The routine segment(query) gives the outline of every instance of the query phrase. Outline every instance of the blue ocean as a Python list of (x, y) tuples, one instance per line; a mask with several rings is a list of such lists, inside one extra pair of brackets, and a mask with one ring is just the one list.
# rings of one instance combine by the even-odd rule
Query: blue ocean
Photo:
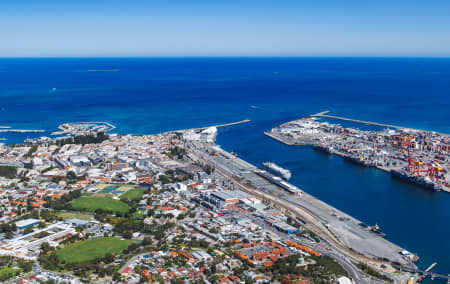
[(450, 133), (450, 59), (430, 58), (245, 58), (107, 58), (92, 59), (73, 58), (69, 59), (0, 59), (0, 126), (24, 129), (45, 129), (45, 134), (24, 134), (0, 133), (0, 138), (7, 138), (6, 143), (18, 143), (27, 138), (49, 135), (62, 123), (80, 121), (107, 121), (117, 126), (116, 133), (152, 134), (170, 130), (197, 127), (250, 119), (250, 123), (219, 129), (218, 143), (224, 148), (255, 164), (270, 160), (293, 171), (292, 182), (304, 190), (369, 224), (378, 224), (390, 240), (420, 256), (419, 266), (423, 268), (436, 261), (437, 265), (434, 271), (444, 274), (450, 273), (450, 194), (430, 192), (422, 188), (393, 179), (387, 173), (374, 169), (363, 168), (346, 162), (341, 158), (316, 152), (310, 147), (289, 147), (268, 138), (262, 133), (280, 124), (306, 115), (328, 110), (335, 115), (402, 126)]

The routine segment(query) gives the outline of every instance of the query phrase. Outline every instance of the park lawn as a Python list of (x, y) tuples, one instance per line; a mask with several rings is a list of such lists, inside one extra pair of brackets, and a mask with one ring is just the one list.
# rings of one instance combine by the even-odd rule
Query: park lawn
[(120, 199), (137, 200), (138, 200), (141, 198), (145, 191), (144, 189), (136, 188), (128, 191), (120, 196)]
[(94, 216), (90, 214), (74, 212), (57, 212), (56, 215), (57, 216), (61, 218), (68, 219), (76, 219), (89, 220), (93, 219)]
[(144, 210), (139, 210), (133, 213), (133, 217), (138, 218), (139, 218), (143, 217), (145, 212), (147, 211)]
[(125, 203), (119, 200), (115, 200), (111, 198), (106, 197), (90, 196), (84, 196), (79, 198), (72, 201), (72, 207), (76, 209), (83, 210), (94, 211), (98, 209), (109, 212), (127, 213), (131, 208)]
[(104, 257), (107, 253), (114, 255), (120, 254), (124, 250), (134, 241), (130, 240), (124, 240), (119, 238), (111, 237), (98, 237), (100, 238), (95, 238), (77, 242), (75, 243), (69, 244), (60, 249), (56, 252), (59, 259), (68, 263), (77, 263), (89, 261)]

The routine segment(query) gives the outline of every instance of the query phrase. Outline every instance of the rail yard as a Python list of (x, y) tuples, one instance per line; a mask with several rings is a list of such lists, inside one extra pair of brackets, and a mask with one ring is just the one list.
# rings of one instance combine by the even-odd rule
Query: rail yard
[(363, 130), (353, 127), (344, 127), (339, 124), (334, 124), (323, 120), (322, 118), (335, 119), (379, 127), (383, 127), (388, 125), (326, 115), (327, 111), (283, 124), (274, 128), (265, 134), (270, 137), (288, 145), (312, 145), (315, 150), (342, 156), (346, 160), (367, 167), (375, 167), (388, 172), (393, 176), (424, 187), (434, 191), (443, 191), (450, 192), (450, 176), (449, 172), (450, 166), (450, 135), (436, 132), (400, 127), (391, 125), (387, 128), (379, 130)]

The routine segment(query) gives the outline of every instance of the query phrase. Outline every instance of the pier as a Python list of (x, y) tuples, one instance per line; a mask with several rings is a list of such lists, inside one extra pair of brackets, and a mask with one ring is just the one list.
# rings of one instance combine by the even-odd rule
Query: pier
[(430, 265), (427, 269), (425, 269), (426, 272), (430, 272), (437, 264), (437, 262), (434, 262), (434, 263)]
[(293, 121), (299, 121), (313, 117), (317, 117), (325, 115), (331, 111), (328, 110), (326, 110), (315, 114), (309, 115), (306, 116), (295, 120)]
[(431, 272), (429, 271), (435, 267), (437, 263), (433, 263), (432, 265), (425, 270), (415, 269), (413, 268), (400, 266), (396, 265), (391, 265), (401, 271), (404, 271), (412, 273), (416, 273), (424, 276), (428, 276), (432, 278), (433, 279), (438, 279), (445, 280), (449, 282), (450, 280), (450, 276)]
[[(239, 121), (235, 122), (223, 124), (213, 126), (217, 128), (223, 127), (235, 125), (245, 123), (247, 123), (251, 121), (248, 119), (246, 119), (244, 120)], [(207, 128), (209, 127), (204, 127)]]
[(246, 123), (250, 122), (252, 120), (246, 119), (243, 120), (229, 123), (228, 123), (216, 125), (209, 126), (203, 127), (193, 128), (189, 129), (175, 130), (164, 132), (167, 133), (179, 132), (190, 131), (201, 130), (212, 127), (216, 127), (217, 128), (229, 126)]

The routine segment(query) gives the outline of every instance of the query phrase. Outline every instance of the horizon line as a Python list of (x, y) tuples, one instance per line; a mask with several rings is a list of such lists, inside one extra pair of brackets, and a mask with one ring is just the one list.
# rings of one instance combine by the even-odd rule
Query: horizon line
[(250, 58), (261, 59), (309, 59), (324, 59), (328, 58), (341, 59), (385, 59), (383, 58), (390, 59), (450, 59), (450, 56), (417, 56), (381, 55), (354, 56), (334, 55), (313, 56), (303, 55), (292, 55), (280, 56), (276, 55), (272, 56), (250, 55), (241, 56), (229, 55), (217, 55), (182, 56), (178, 55), (166, 56), (160, 56), (154, 55), (156, 56), (0, 56), (0, 59), (103, 59), (101, 58), (108, 59), (241, 59)]

